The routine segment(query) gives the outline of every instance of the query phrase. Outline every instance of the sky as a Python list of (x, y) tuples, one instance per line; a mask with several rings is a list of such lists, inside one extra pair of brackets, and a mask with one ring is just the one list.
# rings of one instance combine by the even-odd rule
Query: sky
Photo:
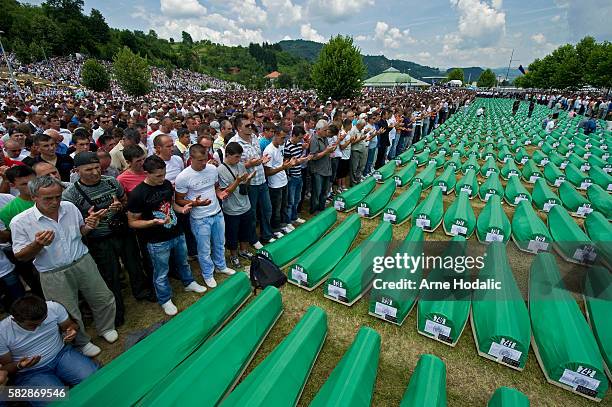
[[(364, 54), (373, 55), (384, 55), (392, 59), (401, 59), (439, 68), (462, 66), (502, 67), (507, 66), (514, 48), (513, 66), (527, 65), (536, 58), (545, 56), (560, 45), (577, 42), (586, 35), (594, 36), (598, 41), (612, 41), (612, 0), (606, 0), (328, 0), (85, 0), (85, 13), (94, 8), (100, 10), (111, 27), (145, 31), (155, 30), (160, 37), (180, 39), (182, 30), (189, 32), (195, 41), (205, 39), (228, 45), (247, 45), (251, 42), (277, 42), (284, 39), (303, 39), (324, 42), (333, 34), (351, 35)], [(40, 4), (42, 0), (29, 0), (28, 3)]]

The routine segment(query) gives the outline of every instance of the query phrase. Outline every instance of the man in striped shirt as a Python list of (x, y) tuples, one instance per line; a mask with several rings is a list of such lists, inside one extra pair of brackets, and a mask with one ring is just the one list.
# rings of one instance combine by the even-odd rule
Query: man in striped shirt
[[(303, 185), (302, 170), (300, 165), (291, 167), (287, 170), (288, 180), (288, 194), (287, 217), (290, 223), (295, 224), (302, 224), (306, 221), (298, 216), (298, 208), (301, 198), (301, 193)], [(285, 160), (289, 160), (295, 158), (299, 164), (305, 163), (311, 157), (304, 148), (304, 137), (306, 132), (303, 126), (294, 126), (290, 137), (286, 142), (284, 148), (284, 156)]]

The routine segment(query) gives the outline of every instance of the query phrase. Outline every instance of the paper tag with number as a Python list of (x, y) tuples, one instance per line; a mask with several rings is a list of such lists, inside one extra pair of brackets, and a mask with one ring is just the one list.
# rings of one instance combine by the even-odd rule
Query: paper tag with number
[(522, 355), (522, 352), (499, 343), (491, 343), (490, 350), (489, 348), (488, 354), (496, 358), (496, 359), (501, 360), (505, 357), (514, 361), (519, 361)]
[(549, 212), (552, 207), (556, 205), (556, 203), (547, 202), (543, 204), (543, 209), (545, 212)]
[(383, 220), (386, 221), (393, 223), (395, 223), (397, 218), (396, 214), (390, 213), (384, 213), (383, 216)]
[(521, 160), (521, 164), (525, 164), (529, 159), (528, 157), (523, 157)]
[(426, 320), (425, 325), (425, 332), (435, 336), (437, 339), (440, 334), (441, 334), (447, 337), (450, 337), (451, 329), (451, 327), (446, 326), (436, 322), (430, 320)]
[(382, 316), (389, 316), (395, 318), (397, 317), (397, 308), (395, 308), (389, 305), (381, 303), (377, 301), (375, 304), (375, 314)]
[(340, 200), (335, 200), (334, 203), (334, 208), (337, 210), (344, 210), (345, 208), (345, 202)]
[(554, 185), (556, 187), (560, 187), (563, 182), (565, 182), (565, 179), (561, 177), (560, 177), (555, 180)]
[(488, 242), (503, 242), (504, 238), (504, 236), (503, 235), (491, 232), (489, 232), (486, 234), (485, 241)]
[(307, 274), (302, 271), (304, 270), (301, 270), (296, 267), (291, 270), (291, 275), (292, 279), (301, 283), (303, 282), (306, 283), (308, 279)]
[(359, 206), (357, 210), (359, 215), (362, 216), (366, 217), (369, 216), (369, 208), (367, 207), (363, 207)]
[(585, 246), (582, 248), (580, 248), (576, 250), (573, 256), (573, 259), (584, 263), (592, 263), (594, 262), (596, 257), (596, 253), (593, 247), (591, 246)]
[(328, 284), (328, 295), (336, 299), (340, 297), (346, 297), (346, 289), (344, 288), (338, 287), (332, 284)]
[(531, 175), (529, 179), (530, 184), (531, 183), (535, 183), (538, 178), (539, 180), (540, 176), (536, 175)]
[(540, 165), (543, 166), (544, 166), (549, 163), (549, 159), (548, 158), (544, 158), (540, 161)]
[(582, 164), (580, 168), (580, 171), (587, 172), (590, 170), (590, 165), (588, 164)]
[(402, 185), (402, 181), (400, 177), (394, 177), (395, 182), (396, 186), (401, 187)]
[(460, 192), (465, 192), (469, 194), (471, 194), (472, 188), (469, 186), (463, 186), (462, 188), (461, 186)]
[(568, 369), (564, 369), (563, 375), (558, 381), (571, 387), (575, 390), (579, 385), (590, 390), (596, 391), (600, 385), (600, 381), (593, 378), (587, 375), (572, 371)]
[(528, 250), (533, 252), (536, 253), (542, 251), (547, 251), (548, 249), (549, 244), (546, 242), (539, 241), (535, 240), (530, 240), (528, 246)]
[(466, 236), (467, 234), (467, 227), (463, 226), (458, 226), (460, 225), (453, 224), (451, 227), (451, 231), (450, 231), (452, 235), (457, 236), (457, 235)]
[(516, 197), (515, 196), (514, 204), (517, 205), (522, 201), (524, 201), (528, 200), (525, 196), (521, 195), (520, 195)]
[(447, 185), (443, 184), (439, 184), (438, 186), (439, 186), (442, 191), (442, 192), (446, 192), (447, 190)]
[(561, 169), (565, 169), (567, 167), (568, 163), (569, 162), (565, 161), (561, 163), (559, 167)]
[(382, 180), (382, 174), (378, 173), (380, 172), (376, 172), (373, 174), (373, 178), (378, 181)]
[(422, 228), (429, 228), (430, 226), (430, 219), (418, 218), (416, 220), (416, 226)]
[(581, 184), (580, 189), (585, 190), (592, 185), (592, 183), (588, 181), (583, 181)]
[(580, 216), (585, 216), (593, 212), (593, 208), (588, 205), (581, 205), (577, 210), (577, 214)]

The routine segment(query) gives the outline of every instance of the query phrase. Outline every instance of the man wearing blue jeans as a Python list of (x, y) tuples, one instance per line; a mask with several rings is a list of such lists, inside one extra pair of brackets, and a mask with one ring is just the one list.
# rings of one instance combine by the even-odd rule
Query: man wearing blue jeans
[(178, 311), (171, 298), (172, 292), (168, 277), (168, 264), (171, 255), (186, 291), (200, 293), (206, 292), (206, 288), (195, 282), (187, 258), (187, 248), (184, 235), (178, 226), (175, 210), (187, 214), (194, 205), (190, 204), (180, 207), (174, 201), (174, 189), (169, 181), (165, 179), (166, 171), (165, 162), (157, 156), (150, 156), (144, 161), (143, 168), (146, 174), (145, 180), (134, 189), (130, 194), (128, 202), (128, 221), (130, 226), (139, 232), (139, 240), (146, 243), (153, 267), (153, 281), (158, 301), (166, 315), (175, 315)]
[[(287, 217), (291, 224), (302, 224), (306, 221), (298, 217), (298, 206), (300, 202), (303, 184), (302, 171), (301, 165), (287, 169), (288, 183), (288, 194)], [(304, 147), (304, 137), (306, 133), (303, 126), (295, 125), (289, 138), (286, 142), (284, 148), (284, 157), (286, 161), (294, 158), (304, 163), (309, 160), (311, 156), (307, 155), (307, 152)]]
[[(11, 315), (0, 322), (0, 362), (3, 370), (14, 377), (15, 386), (31, 387), (36, 386), (49, 388), (77, 385), (98, 370), (98, 366), (93, 360), (74, 349), (69, 343), (76, 337), (79, 327), (69, 316), (65, 308), (60, 303), (45, 300), (34, 295), (28, 294), (13, 303), (10, 310)], [(42, 401), (29, 401), (32, 406), (47, 405)]]
[(255, 215), (254, 222), (256, 222), (258, 211), (261, 213), (260, 224), (260, 242), (267, 243), (274, 241), (270, 222), (272, 214), (272, 207), (267, 183), (263, 166), (270, 160), (270, 156), (263, 156), (259, 142), (255, 136), (248, 120), (244, 115), (238, 115), (234, 122), (234, 126), (238, 133), (230, 139), (230, 142), (236, 142), (242, 147), (243, 151), (241, 161), (249, 173), (255, 172), (250, 184), (248, 193), (252, 209)]
[(330, 154), (337, 148), (337, 143), (328, 144), (328, 123), (324, 120), (319, 120), (316, 126), (316, 135), (311, 139), (310, 148), (311, 159), (309, 163), (309, 168), (311, 172), (311, 185), (310, 214), (315, 214), (316, 212), (324, 210), (328, 191), (330, 185), (332, 173), (332, 168)]
[(200, 144), (194, 144), (189, 149), (191, 165), (183, 170), (177, 177), (175, 182), (176, 198), (176, 203), (185, 208), (191, 208), (191, 227), (198, 246), (198, 260), (206, 285), (211, 288), (215, 288), (217, 284), (214, 278), (214, 271), (231, 276), (236, 272), (227, 266), (225, 258), (225, 222), (219, 201), (228, 197), (229, 193), (220, 189), (218, 183), (219, 177), (217, 167), (206, 164), (209, 160), (208, 149)]

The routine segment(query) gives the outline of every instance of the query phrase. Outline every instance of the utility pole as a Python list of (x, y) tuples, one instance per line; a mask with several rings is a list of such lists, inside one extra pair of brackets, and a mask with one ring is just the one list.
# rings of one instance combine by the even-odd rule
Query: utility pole
[(513, 60), (514, 49), (512, 49), (512, 51), (510, 59), (508, 66), (506, 75), (505, 80), (506, 82), (508, 79), (509, 72), (512, 62), (515, 61), (513, 62), (517, 62), (520, 60)]
[(1, 37), (3, 33), (5, 32), (0, 30), (0, 49), (5, 59), (5, 61), (7, 65), (10, 77), (14, 87), (19, 97), (22, 102), (24, 100), (19, 87), (15, 79), (13, 71), (5, 51), (1, 41)]

